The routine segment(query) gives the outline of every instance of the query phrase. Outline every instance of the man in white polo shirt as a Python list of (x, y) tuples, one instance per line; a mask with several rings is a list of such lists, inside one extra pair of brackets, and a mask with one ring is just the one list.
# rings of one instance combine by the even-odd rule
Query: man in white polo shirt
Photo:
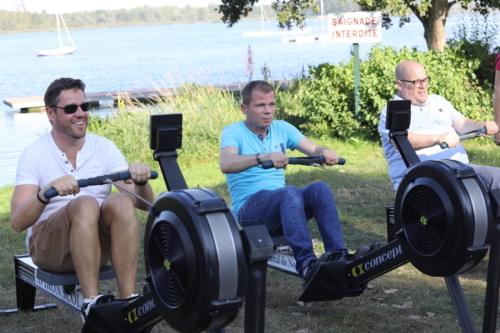
[[(77, 79), (60, 78), (50, 84), (44, 96), (46, 113), (52, 125), (52, 131), (46, 134), (25, 149), (19, 161), (16, 178), (16, 184), (11, 203), (11, 222), (16, 233), (28, 229), (26, 242), (30, 255), (37, 266), (50, 271), (59, 272), (76, 271), (84, 298), (82, 317), (84, 322), (92, 304), (99, 300), (98, 281), (99, 268), (111, 260), (116, 276), (121, 298), (135, 297), (135, 282), (140, 242), (138, 225), (134, 207), (144, 210), (148, 209), (147, 205), (119, 188), (120, 193), (110, 195), (112, 185), (93, 186), (80, 189), (76, 179), (89, 178), (129, 170), (132, 180), (117, 182), (150, 202), (154, 199), (149, 183), (150, 169), (146, 163), (133, 163), (128, 165), (123, 155), (110, 140), (86, 132), (89, 117), (83, 82)], [(53, 187), (60, 195), (50, 200), (44, 197), (44, 192)]]
[[(465, 163), (469, 162), (467, 154), (459, 140), (458, 134), (466, 133), (485, 127), (489, 136), (498, 132), (498, 125), (492, 121), (479, 122), (467, 119), (459, 112), (443, 97), (436, 95), (428, 95), (428, 86), (431, 79), (427, 75), (423, 66), (418, 62), (406, 60), (396, 66), (396, 81), (398, 88), (398, 94), (393, 99), (398, 100), (406, 99), (411, 101), (411, 122), (408, 131), (408, 139), (418, 155), (421, 161), (431, 160), (448, 159), (456, 160)], [(389, 168), (389, 175), (396, 191), (407, 168), (399, 152), (391, 142), (389, 136), (389, 132), (386, 128), (387, 106), (385, 106), (382, 111), (378, 128), (382, 138), (382, 144)], [(500, 169), (495, 167), (469, 164), (484, 183), (488, 189), (500, 187)], [(449, 148), (445, 149), (440, 148), (440, 143), (446, 143)]]

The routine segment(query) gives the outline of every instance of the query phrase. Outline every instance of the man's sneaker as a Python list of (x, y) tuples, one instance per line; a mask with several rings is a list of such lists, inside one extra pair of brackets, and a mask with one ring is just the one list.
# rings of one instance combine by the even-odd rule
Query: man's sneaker
[(373, 243), (369, 248), (368, 254), (369, 253), (370, 253), (381, 248), (381, 245), (378, 243)]
[(124, 300), (129, 301), (131, 301), (136, 299), (142, 295), (138, 294), (135, 294), (135, 293), (130, 295)]
[(115, 299), (115, 301), (123, 301), (130, 302), (140, 297), (141, 296), (142, 296), (141, 294), (137, 294), (133, 293), (135, 294), (130, 294), (127, 298), (121, 299)]
[(361, 246), (357, 248), (357, 249), (353, 254), (347, 255), (345, 257), (346, 261), (354, 261), (358, 259), (369, 252), (370, 250), (370, 248), (366, 246)]
[(319, 259), (311, 261), (307, 267), (306, 266), (305, 271), (303, 275), (305, 280), (304, 285), (307, 285), (314, 276), (315, 276), (321, 265), (321, 263), (331, 261), (332, 259), (332, 253), (328, 252), (325, 252)]
[(106, 303), (113, 302), (114, 300), (114, 295), (99, 295), (97, 296), (93, 296), (92, 295), (90, 299), (84, 299), (83, 304), (81, 310), (81, 315), (84, 325), (86, 321), (91, 307), (92, 305)]

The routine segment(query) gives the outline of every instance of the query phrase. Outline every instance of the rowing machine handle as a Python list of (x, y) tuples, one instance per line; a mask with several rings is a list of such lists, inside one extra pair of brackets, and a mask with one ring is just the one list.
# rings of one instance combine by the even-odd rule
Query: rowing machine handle
[[(322, 154), (321, 156), (309, 157), (300, 157), (296, 158), (292, 157), (289, 157), (289, 163), (287, 164), (292, 164), (297, 165), (295, 164), (306, 165), (310, 165), (315, 163), (320, 164), (325, 163), (325, 158)], [(266, 161), (262, 163), (262, 168), (265, 169), (269, 169), (274, 167), (274, 166), (272, 161)], [(347, 161), (343, 158), (339, 158), (338, 165), (344, 165)]]
[[(459, 137), (460, 141), (468, 139), (477, 137), (481, 135), (481, 134), (485, 134), (487, 130), (486, 129), (485, 127), (479, 129), (478, 130), (463, 134), (460, 134)], [(444, 142), (440, 144), (440, 146), (443, 150), (444, 149), (448, 148), (448, 144)]]
[[(124, 171), (118, 173), (97, 177), (86, 179), (81, 179), (77, 181), (79, 188), (84, 187), (96, 185), (103, 185), (106, 180), (117, 181), (122, 180), (126, 180), (131, 178), (129, 171)], [(58, 195), (57, 191), (53, 188), (52, 188), (44, 192), (44, 198), (50, 199)], [(150, 179), (156, 179), (158, 176), (158, 172), (154, 171), (151, 171), (151, 175)]]

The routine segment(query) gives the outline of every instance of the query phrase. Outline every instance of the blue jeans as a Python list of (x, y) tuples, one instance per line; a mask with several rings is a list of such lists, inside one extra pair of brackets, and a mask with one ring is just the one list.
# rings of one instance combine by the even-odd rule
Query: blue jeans
[(242, 227), (257, 225), (261, 224), (266, 225), (271, 235), (278, 234), (284, 234), (292, 249), (296, 262), (297, 273), (302, 274), (302, 269), (308, 266), (311, 261), (317, 259), (313, 250), (312, 240), (308, 228), (308, 222), (313, 216), (316, 220), (324, 243), (325, 251), (329, 252), (342, 251), (344, 255), (349, 251), (344, 247), (342, 231), (334, 198), (331, 190), (326, 183), (315, 183), (300, 189), (292, 186), (288, 186), (275, 190), (262, 190), (252, 195), (239, 210), (238, 219)]

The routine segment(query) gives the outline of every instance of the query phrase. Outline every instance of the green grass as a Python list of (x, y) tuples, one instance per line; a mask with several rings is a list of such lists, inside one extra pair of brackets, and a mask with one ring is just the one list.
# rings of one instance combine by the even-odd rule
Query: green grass
[[(443, 279), (424, 275), (408, 263), (370, 282), (371, 288), (358, 297), (329, 302), (314, 302), (301, 306), (297, 303), (301, 290), (301, 280), (268, 269), (266, 309), (266, 332), (295, 332), (307, 329), (307, 332), (441, 332), (459, 332), (460, 328)], [(393, 203), (394, 193), (356, 182), (317, 168), (290, 165), (286, 171), (288, 184), (301, 187), (315, 181), (323, 181), (329, 184), (336, 198), (342, 223), (346, 245), (350, 250), (375, 242), (385, 243), (385, 206)], [(347, 165), (330, 167), (333, 171), (386, 187), (391, 187), (387, 174), (387, 167), (380, 145), (359, 139), (352, 139), (344, 141), (336, 140), (317, 141), (338, 151), (347, 161)], [(0, 254), (0, 309), (15, 308), (15, 287), (12, 255), (26, 253), (24, 243), (24, 233), (16, 234), (9, 224), (9, 203), (13, 187), (0, 189)], [(57, 310), (40, 313), (11, 315), (0, 320), (0, 332), (79, 332), (81, 324), (79, 315), (61, 306)], [(189, 187), (206, 187), (214, 190), (230, 203), (224, 176), (220, 172), (216, 159), (197, 163), (187, 163), (179, 162)], [(481, 323), (484, 299), (487, 258), (475, 268), (460, 278), (478, 328)], [(480, 163), (484, 160), (491, 165), (500, 166), (500, 153), (496, 146), (485, 140), (470, 140), (465, 143), (471, 157), (471, 162)], [(244, 316), (242, 311), (234, 322), (229, 325), (226, 332), (243, 332)], [(141, 259), (137, 282), (138, 291), (142, 288), (145, 276), (143, 259)], [(101, 292), (117, 292), (114, 281), (101, 284)], [(153, 332), (174, 332), (163, 322), (156, 326)], [(156, 194), (166, 190), (161, 179), (153, 182)], [(411, 309), (399, 309), (392, 307), (409, 301), (414, 302)], [(410, 316), (426, 316), (427, 312), (435, 313), (433, 318), (410, 320)], [(37, 304), (53, 301), (40, 293), (37, 297)], [(311, 233), (313, 238), (321, 239), (317, 228), (311, 223)], [(143, 232), (147, 215), (141, 212), (139, 218)], [(386, 294), (384, 290), (397, 289), (396, 293)], [(322, 252), (322, 242), (315, 247), (318, 252)]]

